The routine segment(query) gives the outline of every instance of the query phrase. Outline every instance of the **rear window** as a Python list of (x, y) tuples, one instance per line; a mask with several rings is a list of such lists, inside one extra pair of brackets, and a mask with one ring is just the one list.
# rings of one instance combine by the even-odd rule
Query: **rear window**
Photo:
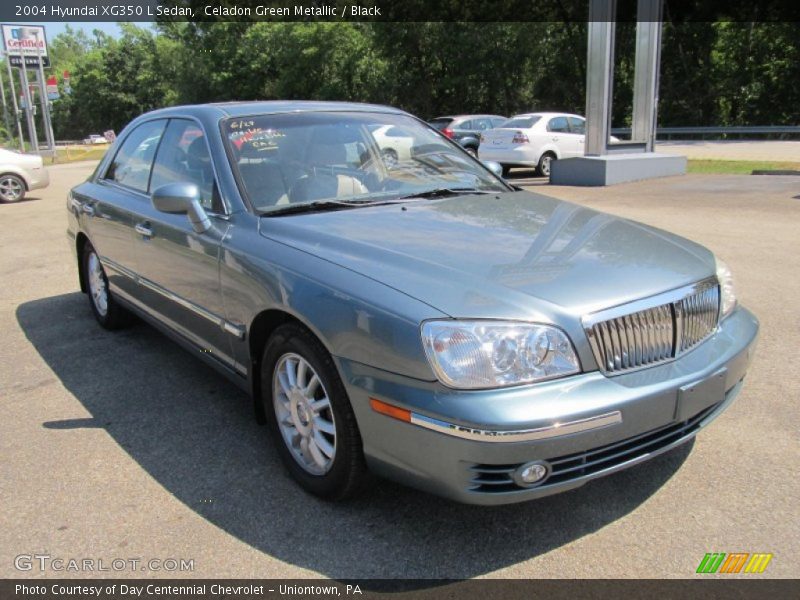
[(440, 131), (444, 129), (454, 121), (450, 118), (438, 118), (432, 120), (428, 122), (432, 127)]
[(539, 121), (541, 117), (537, 116), (531, 116), (527, 117), (515, 117), (508, 120), (501, 124), (499, 127), (504, 128), (513, 128), (528, 129), (532, 127)]

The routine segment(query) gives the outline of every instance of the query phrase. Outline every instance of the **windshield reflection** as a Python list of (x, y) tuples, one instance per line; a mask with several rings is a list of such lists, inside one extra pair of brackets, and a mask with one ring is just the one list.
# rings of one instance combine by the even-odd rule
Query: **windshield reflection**
[(321, 206), (326, 200), (357, 205), (415, 197), (438, 190), (458, 190), (464, 193), (509, 191), (508, 186), (460, 148), (427, 126), (408, 116), (382, 113), (340, 113), (311, 112), (305, 113), (259, 115), (250, 117), (229, 119), (223, 123), (223, 131), (230, 150), (234, 170), (238, 173), (245, 195), (257, 212), (264, 213), (275, 211), (286, 212), (286, 208), (293, 205)]

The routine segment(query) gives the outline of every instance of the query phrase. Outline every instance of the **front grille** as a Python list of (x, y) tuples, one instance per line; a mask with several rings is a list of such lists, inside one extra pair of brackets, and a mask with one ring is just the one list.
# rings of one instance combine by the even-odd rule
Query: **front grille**
[(683, 352), (691, 348), (710, 335), (717, 325), (720, 299), (718, 286), (714, 285), (686, 298), (675, 304), (676, 320), (678, 327), (679, 352)]
[(666, 362), (691, 349), (713, 333), (717, 325), (719, 310), (719, 287), (715, 279), (710, 279), (686, 288), (653, 298), (651, 305), (641, 308), (643, 301), (594, 314), (583, 320), (594, 356), (600, 369), (608, 374), (615, 374)]
[[(720, 405), (716, 404), (705, 409), (688, 420), (652, 430), (630, 438), (583, 452), (547, 459), (551, 469), (550, 474), (543, 484), (535, 489), (544, 489), (603, 471), (655, 452), (697, 431), (700, 427), (700, 422)], [(477, 464), (470, 467), (469, 491), (484, 493), (497, 493), (530, 489), (518, 485), (513, 478), (513, 473), (524, 463), (499, 465)]]

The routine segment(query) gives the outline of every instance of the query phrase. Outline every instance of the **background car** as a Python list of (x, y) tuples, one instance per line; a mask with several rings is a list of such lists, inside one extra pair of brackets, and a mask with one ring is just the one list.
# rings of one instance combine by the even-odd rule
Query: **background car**
[(373, 129), (371, 133), (375, 141), (381, 149), (382, 155), (385, 162), (390, 165), (396, 164), (400, 161), (404, 161), (410, 159), (411, 155), (411, 150), (414, 141), (412, 136), (401, 128), (395, 125), (385, 125)]
[(512, 167), (535, 167), (540, 175), (549, 177), (552, 160), (581, 156), (584, 152), (585, 119), (577, 114), (539, 112), (516, 115), (498, 127), (483, 133), (480, 146), (481, 159), (495, 161), (502, 165), (505, 176)]
[(88, 145), (89, 144), (105, 144), (109, 141), (102, 135), (96, 134), (92, 134), (85, 138), (84, 137), (83, 143)]
[(477, 156), (481, 133), (486, 130), (494, 128), (507, 121), (507, 117), (496, 115), (460, 115), (438, 117), (429, 121), (429, 124), (449, 138), (460, 143), (472, 156)]
[(20, 153), (5, 149), (0, 149), (0, 202), (15, 202), (23, 199), (27, 191), (43, 188), (49, 186), (49, 174), (43, 163), (42, 156)]

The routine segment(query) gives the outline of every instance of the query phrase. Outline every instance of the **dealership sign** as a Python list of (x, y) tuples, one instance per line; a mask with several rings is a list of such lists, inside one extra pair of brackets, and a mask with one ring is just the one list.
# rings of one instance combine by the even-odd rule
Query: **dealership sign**
[(48, 53), (44, 26), (30, 25), (2, 24), (3, 49), (13, 67), (21, 67), (24, 61), (25, 66), (29, 68), (38, 67), (40, 56), (44, 67), (50, 67), (50, 61)]

